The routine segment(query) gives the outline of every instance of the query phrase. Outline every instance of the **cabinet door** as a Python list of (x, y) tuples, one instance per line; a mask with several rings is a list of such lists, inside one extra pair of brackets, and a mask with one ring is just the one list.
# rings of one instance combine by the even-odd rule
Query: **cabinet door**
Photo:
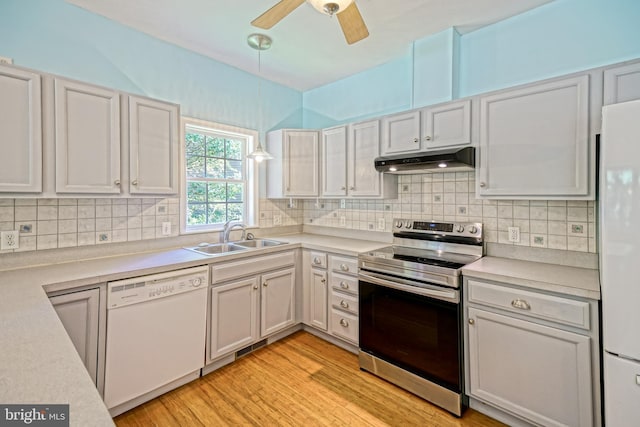
[(179, 167), (178, 150), (179, 139), (178, 120), (179, 115), (178, 106), (158, 101), (130, 96), (129, 101), (129, 122), (130, 131), (129, 135), (130, 165), (130, 183), (129, 190), (131, 194), (178, 194), (178, 171)]
[(65, 328), (93, 381), (97, 384), (99, 330), (99, 289), (97, 288), (51, 297), (50, 300)]
[(603, 104), (606, 105), (640, 99), (640, 63), (637, 63), (614, 68), (604, 71), (604, 93)]
[(258, 277), (255, 276), (211, 288), (210, 299), (210, 327), (209, 358), (212, 360), (252, 344), (257, 339)]
[(379, 154), (379, 121), (375, 120), (351, 125), (349, 129), (349, 172), (348, 181), (349, 195), (354, 196), (380, 196), (382, 191), (381, 186), (382, 174), (376, 171), (374, 165), (374, 160)]
[(592, 426), (593, 420), (590, 337), (585, 336), (469, 307), (469, 368), (470, 382), (468, 391), (470, 395), (545, 426)]
[(318, 162), (319, 149), (318, 132), (312, 131), (285, 131), (283, 135), (284, 141), (284, 174), (285, 196), (290, 197), (301, 197), (318, 196), (319, 192), (318, 178), (319, 172), (319, 160)]
[(311, 298), (310, 305), (310, 321), (311, 325), (323, 330), (327, 331), (327, 318), (328, 298), (327, 271), (316, 269), (311, 269), (311, 287), (310, 294)]
[(294, 324), (295, 322), (295, 267), (261, 275), (261, 336), (264, 337)]
[(606, 352), (604, 352), (603, 362), (604, 368), (604, 403), (605, 411), (604, 416), (607, 427), (625, 427), (630, 425), (630, 420), (636, 420), (640, 419), (640, 386), (640, 363), (628, 359), (620, 358)]
[(345, 126), (335, 128), (322, 130), (322, 196), (346, 196), (347, 192), (347, 131)]
[(56, 78), (55, 83), (56, 193), (105, 193), (109, 194), (120, 193), (120, 117), (119, 94), (114, 91), (76, 82)]
[(594, 166), (590, 160), (588, 117), (589, 75), (540, 84), (525, 88), (503, 92), (481, 98), (481, 119), (479, 184), (478, 195), (483, 196), (533, 197), (569, 198), (590, 195), (590, 175)]
[(38, 74), (5, 66), (0, 66), (0, 120), (0, 158), (5, 159), (0, 171), (0, 192), (42, 192), (42, 122), (41, 99), (41, 78)]
[(433, 149), (467, 144), (471, 144), (471, 100), (464, 100), (466, 101), (453, 102), (440, 106), (426, 109), (421, 112), (423, 139), (423, 143), (426, 149)]
[(412, 112), (398, 114), (382, 118), (382, 122), (381, 151), (382, 155), (387, 155), (401, 153), (421, 151), (420, 130), (420, 114), (418, 110)]

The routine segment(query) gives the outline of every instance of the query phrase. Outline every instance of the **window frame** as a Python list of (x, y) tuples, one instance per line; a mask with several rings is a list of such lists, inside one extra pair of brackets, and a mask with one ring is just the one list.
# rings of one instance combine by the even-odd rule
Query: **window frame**
[(187, 117), (181, 117), (180, 130), (180, 171), (181, 175), (180, 194), (180, 234), (190, 234), (222, 231), (223, 227), (219, 224), (207, 224), (192, 226), (187, 225), (187, 190), (186, 157), (186, 139), (187, 127), (200, 128), (207, 132), (219, 133), (246, 138), (247, 142), (246, 150), (243, 158), (246, 188), (244, 224), (248, 227), (256, 227), (258, 215), (258, 167), (252, 160), (247, 158), (246, 154), (253, 151), (258, 141), (258, 131)]

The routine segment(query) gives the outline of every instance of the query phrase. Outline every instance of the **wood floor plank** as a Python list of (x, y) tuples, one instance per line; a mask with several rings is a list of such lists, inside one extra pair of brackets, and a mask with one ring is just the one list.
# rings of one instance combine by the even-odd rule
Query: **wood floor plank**
[(357, 356), (306, 332), (299, 332), (245, 356), (235, 362), (115, 418), (117, 427), (156, 426), (160, 427), (191, 426), (373, 426), (499, 427), (504, 425), (473, 410), (467, 410), (462, 418), (457, 418), (443, 410), (373, 375), (359, 370)]

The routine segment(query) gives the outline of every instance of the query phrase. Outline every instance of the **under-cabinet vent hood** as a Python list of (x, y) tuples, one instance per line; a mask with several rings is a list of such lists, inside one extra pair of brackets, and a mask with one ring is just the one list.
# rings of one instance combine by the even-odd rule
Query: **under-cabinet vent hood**
[(375, 169), (380, 172), (396, 174), (408, 174), (429, 173), (455, 171), (470, 171), (474, 169), (475, 163), (475, 147), (466, 147), (464, 148), (446, 149), (381, 157), (375, 158)]

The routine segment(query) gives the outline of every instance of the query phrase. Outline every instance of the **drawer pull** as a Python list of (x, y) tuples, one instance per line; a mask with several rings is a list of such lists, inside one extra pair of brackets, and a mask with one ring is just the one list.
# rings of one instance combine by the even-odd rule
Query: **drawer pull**
[(321, 283), (326, 283), (326, 279), (324, 278), (322, 278), (321, 281)]
[(340, 283), (340, 287), (343, 289), (349, 289), (349, 285), (346, 282), (342, 281)]
[(319, 258), (318, 257), (314, 257), (313, 262), (313, 263), (317, 265), (320, 264), (321, 264), (321, 262)]
[(469, 320), (468, 318), (468, 322), (471, 326), (472, 325), (475, 323), (475, 320), (471, 318)]
[(268, 287), (268, 282), (264, 282), (263, 285), (263, 287)]
[(343, 300), (341, 300), (340, 305), (342, 307), (347, 309), (349, 308), (349, 304)]
[(345, 264), (343, 262), (340, 266), (340, 269), (343, 271), (349, 271), (349, 267)]
[(514, 308), (516, 308), (524, 310), (530, 310), (531, 308), (530, 304), (527, 301), (519, 299), (516, 299), (512, 301), (511, 304)]
[(343, 318), (343, 319), (340, 320), (340, 325), (344, 327), (348, 327), (349, 325), (348, 321)]

